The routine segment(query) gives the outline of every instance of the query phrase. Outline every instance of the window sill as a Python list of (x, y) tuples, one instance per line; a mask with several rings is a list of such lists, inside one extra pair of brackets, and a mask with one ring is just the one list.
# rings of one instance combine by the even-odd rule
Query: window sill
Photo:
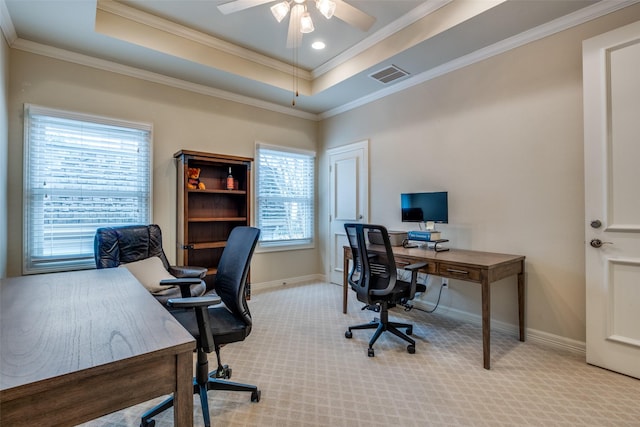
[(294, 244), (288, 243), (270, 243), (264, 244), (258, 243), (258, 247), (257, 245), (255, 253), (265, 253), (287, 251), (297, 250), (314, 249), (315, 247), (314, 242), (308, 243), (298, 243)]

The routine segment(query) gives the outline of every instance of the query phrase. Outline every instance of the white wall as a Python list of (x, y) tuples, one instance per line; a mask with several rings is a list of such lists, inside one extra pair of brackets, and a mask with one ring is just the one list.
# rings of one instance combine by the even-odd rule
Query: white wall
[(8, 242), (7, 233), (7, 222), (8, 210), (7, 187), (8, 172), (7, 163), (8, 141), (8, 95), (9, 73), (9, 49), (4, 37), (0, 30), (0, 278), (6, 277), (7, 271), (7, 246)]
[[(9, 135), (8, 198), (9, 252), (7, 276), (21, 275), (22, 222), (23, 104), (27, 103), (136, 121), (153, 123), (154, 140), (153, 153), (153, 221), (159, 224), (163, 231), (164, 247), (169, 260), (175, 260), (176, 212), (176, 167), (172, 154), (182, 149), (254, 157), (255, 140), (309, 150), (316, 150), (317, 122), (293, 117), (116, 74), (45, 57), (13, 49), (11, 53), (9, 95)], [(315, 274), (321, 271), (317, 249), (303, 251), (256, 254), (252, 264), (252, 283), (266, 282)]]
[[(475, 64), (354, 110), (323, 121), (320, 136), (322, 150), (365, 139), (370, 139), (370, 220), (393, 229), (408, 229), (400, 220), (400, 193), (439, 190), (449, 191), (449, 224), (439, 227), (450, 241), (450, 247), (526, 255), (526, 327), (580, 342), (585, 340), (584, 224), (583, 146), (581, 40), (639, 19), (640, 5), (621, 11)], [(515, 277), (492, 285), (492, 319), (517, 325)], [(443, 299), (444, 306), (480, 315), (480, 286), (453, 280)], [(320, 193), (326, 191), (328, 179), (327, 159), (320, 162)], [(328, 214), (319, 214), (321, 235), (326, 235)], [(437, 293), (434, 288), (426, 299), (433, 301)], [(328, 207), (321, 201), (320, 212), (328, 212)]]

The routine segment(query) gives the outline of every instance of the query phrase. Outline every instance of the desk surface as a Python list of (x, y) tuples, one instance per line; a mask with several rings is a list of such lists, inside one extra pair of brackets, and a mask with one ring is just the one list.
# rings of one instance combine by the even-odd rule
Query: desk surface
[[(79, 423), (176, 390), (181, 381), (187, 384), (185, 388), (190, 396), (194, 339), (148, 292), (127, 270), (117, 268), (16, 277), (0, 280), (0, 412), (3, 425), (11, 416), (24, 402), (40, 394), (26, 418), (34, 426), (40, 409), (49, 411), (46, 424), (58, 419), (62, 423)], [(152, 372), (147, 372), (154, 367), (165, 372), (173, 382), (157, 384)], [(75, 403), (65, 403), (63, 390), (76, 392)], [(129, 375), (129, 383), (120, 385), (120, 393), (116, 387), (118, 381), (125, 381), (113, 372)], [(142, 378), (136, 379), (138, 371), (150, 385), (144, 387)]]
[[(498, 266), (516, 261), (524, 260), (525, 256), (488, 252), (454, 249), (438, 252), (430, 249), (420, 248), (405, 248), (401, 246), (393, 247), (394, 256), (409, 256), (417, 259), (426, 260), (437, 260), (441, 262), (453, 262), (457, 264), (465, 264), (471, 267), (489, 268)], [(380, 245), (370, 245), (370, 250), (380, 252), (384, 251), (384, 246)], [(345, 248), (350, 248), (346, 245)]]

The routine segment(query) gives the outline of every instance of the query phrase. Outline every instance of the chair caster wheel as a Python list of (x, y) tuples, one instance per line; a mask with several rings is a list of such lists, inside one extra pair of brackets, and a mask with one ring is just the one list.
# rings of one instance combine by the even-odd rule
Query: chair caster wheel
[(345, 338), (349, 339), (353, 338), (351, 337), (353, 336), (351, 331), (346, 331), (345, 334)]
[(155, 425), (155, 420), (149, 420), (147, 421), (142, 421), (140, 425), (140, 427), (154, 427)]
[(412, 335), (413, 329), (412, 327), (408, 327), (406, 330), (406, 334), (408, 335)]
[(232, 371), (233, 370), (227, 366), (229, 365), (224, 365), (224, 366), (218, 369), (212, 374), (210, 374), (210, 377), (217, 379), (227, 379), (231, 378)]
[(369, 348), (368, 351), (368, 357), (374, 357), (375, 355), (374, 350), (373, 348)]
[(413, 345), (408, 345), (407, 348), (408, 353), (410, 354), (414, 354), (415, 352), (415, 346)]
[(259, 402), (260, 400), (261, 394), (260, 390), (256, 390), (251, 393), (251, 401), (254, 402)]

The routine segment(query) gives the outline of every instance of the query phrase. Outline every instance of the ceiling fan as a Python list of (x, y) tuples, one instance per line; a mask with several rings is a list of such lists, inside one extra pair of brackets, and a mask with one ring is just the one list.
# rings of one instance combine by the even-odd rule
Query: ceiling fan
[[(287, 40), (287, 48), (294, 48), (299, 46), (303, 34), (312, 32), (314, 28), (312, 19), (307, 8), (308, 4), (315, 3), (316, 8), (325, 18), (329, 19), (333, 16), (363, 31), (369, 30), (376, 19), (342, 0), (276, 0), (277, 2), (270, 9), (279, 23), (289, 14), (290, 16)], [(229, 14), (271, 2), (275, 0), (233, 0), (226, 3), (218, 5), (218, 9), (224, 14)]]

